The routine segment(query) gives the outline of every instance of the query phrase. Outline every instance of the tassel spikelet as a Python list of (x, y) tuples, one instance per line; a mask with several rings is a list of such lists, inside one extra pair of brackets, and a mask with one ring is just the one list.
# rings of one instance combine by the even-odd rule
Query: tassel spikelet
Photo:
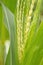
[(18, 3), (17, 6), (17, 39), (18, 43), (17, 41), (18, 45), (18, 50), (19, 56), (19, 60), (21, 60), (23, 53), (23, 47), (24, 49), (23, 44), (23, 23), (24, 11), (25, 5), (25, 1), (21, 0), (21, 4), (20, 5), (20, 0), (18, 0), (19, 5)]
[(33, 14), (33, 10), (35, 6), (34, 7), (36, 0), (32, 0), (32, 2), (30, 8), (28, 16), (26, 13), (26, 16), (25, 24), (24, 35), (24, 41), (25, 45), (28, 37), (28, 35), (29, 31), (31, 22), (31, 19)]
[[(17, 5), (17, 11), (16, 15), (17, 13), (16, 17), (17, 27), (17, 37), (18, 49), (18, 55), (20, 62), (23, 57), (24, 48), (28, 37), (28, 33), (30, 28), (30, 25), (33, 13), (33, 10), (35, 6), (35, 4), (37, 0), (18, 0)], [(26, 11), (25, 12), (25, 10), (26, 10)]]
[[(21, 51), (21, 44), (23, 40), (22, 39), (22, 27), (21, 16), (22, 10), (21, 12), (22, 8), (22, 4), (23, 0), (21, 1), (21, 5), (18, 4), (20, 4), (20, 0), (18, 0), (17, 11), (17, 39), (18, 43), (17, 41), (18, 45), (18, 51), (19, 55), (18, 53), (19, 57), (19, 60), (21, 60), (21, 57), (19, 56), (23, 56), (21, 54), (22, 49)], [(20, 7), (20, 8), (19, 9), (19, 7)], [(19, 52), (20, 52), (20, 53), (19, 54)]]

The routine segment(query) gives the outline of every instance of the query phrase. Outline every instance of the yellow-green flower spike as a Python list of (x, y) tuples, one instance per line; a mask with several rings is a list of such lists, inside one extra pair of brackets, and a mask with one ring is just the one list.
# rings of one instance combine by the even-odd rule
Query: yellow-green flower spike
[(34, 5), (36, 1), (37, 0), (32, 0), (32, 2), (30, 8), (29, 13), (30, 14), (26, 15), (25, 25), (24, 34), (24, 43), (26, 43), (28, 36), (29, 31), (30, 27), (30, 24), (33, 12)]

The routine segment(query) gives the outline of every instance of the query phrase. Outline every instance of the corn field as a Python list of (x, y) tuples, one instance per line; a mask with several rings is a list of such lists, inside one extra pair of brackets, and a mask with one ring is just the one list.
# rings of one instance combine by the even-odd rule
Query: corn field
[(43, 0), (0, 0), (0, 65), (43, 65)]

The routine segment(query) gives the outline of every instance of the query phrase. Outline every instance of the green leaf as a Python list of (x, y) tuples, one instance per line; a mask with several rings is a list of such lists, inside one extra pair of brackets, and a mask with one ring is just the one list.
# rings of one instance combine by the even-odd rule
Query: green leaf
[(10, 56), (10, 49), (9, 49), (7, 57), (5, 61), (5, 65), (10, 65), (11, 61), (9, 60), (11, 59)]
[[(10, 40), (10, 65), (15, 65), (13, 64), (18, 65), (19, 65), (18, 56), (18, 49), (16, 41), (16, 25), (14, 21), (14, 16), (12, 12), (6, 7), (5, 7), (3, 3), (1, 3), (3, 9), (4, 17), (4, 21), (5, 25), (9, 32)], [(9, 61), (8, 62), (9, 64)]]
[[(4, 25), (3, 20), (4, 22), (3, 17), (3, 13), (2, 8), (0, 3), (0, 40), (3, 41), (4, 44), (5, 40), (9, 39), (9, 34), (7, 30)], [(6, 35), (6, 33), (7, 33), (7, 34)]]
[(0, 5), (0, 40), (1, 38), (1, 34), (2, 22), (2, 9)]
[(4, 46), (0, 40), (0, 65), (4, 65)]
[[(14, 13), (16, 9), (15, 8), (16, 8), (16, 3), (17, 3), (17, 0), (2, 0), (5, 5)], [(15, 9), (15, 10), (14, 10)]]
[[(5, 53), (5, 48), (4, 44), (5, 40), (9, 39), (9, 37), (7, 29), (5, 27), (3, 21), (4, 23), (3, 18), (3, 14), (1, 4), (0, 5), (0, 65), (4, 65), (4, 59), (5, 55), (4, 51)], [(7, 33), (7, 34), (6, 35), (6, 33)]]

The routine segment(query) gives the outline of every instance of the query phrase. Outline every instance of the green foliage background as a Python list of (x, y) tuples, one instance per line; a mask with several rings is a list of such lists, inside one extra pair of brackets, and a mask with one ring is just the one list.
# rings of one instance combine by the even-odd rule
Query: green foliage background
[[(19, 0), (0, 0), (0, 65), (43, 65), (43, 0), (37, 0), (33, 0), (33, 3), (35, 1), (34, 10), (32, 10), (32, 14), (29, 15), (29, 12), (31, 8), (31, 6), (32, 0), (24, 0), (23, 1), (21, 0), (20, 1), (18, 6), (17, 8), (17, 3)], [(10, 46), (6, 60), (6, 63), (5, 60), (5, 44), (4, 43), (6, 40), (10, 40)], [(24, 48), (19, 48), (20, 49), (22, 50), (20, 51), (18, 54), (18, 47), (20, 46), (18, 46), (19, 41), (21, 42), (20, 43), (19, 45), (21, 45), (21, 47), (24, 46), (22, 47)], [(22, 57), (20, 61), (19, 58), (20, 52), (22, 52), (21, 55)], [(30, 27), (26, 26), (26, 23), (27, 25), (29, 21), (30, 23)], [(23, 11), (24, 2), (25, 1), (25, 7)], [(27, 18), (29, 16), (31, 17), (31, 19)], [(29, 31), (28, 32), (25, 30), (29, 29)], [(18, 41), (18, 38), (20, 40)], [(23, 17), (23, 21), (22, 19)]]

